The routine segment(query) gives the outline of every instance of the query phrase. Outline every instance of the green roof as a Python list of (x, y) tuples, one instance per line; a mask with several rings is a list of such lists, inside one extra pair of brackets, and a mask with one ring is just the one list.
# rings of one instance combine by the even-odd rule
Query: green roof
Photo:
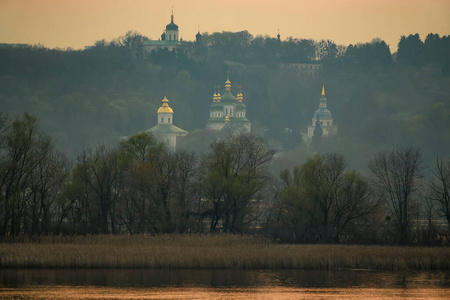
[(210, 106), (210, 110), (213, 111), (222, 111), (223, 109), (223, 104), (219, 102), (217, 103), (212, 103)]
[(157, 133), (173, 133), (188, 134), (188, 132), (182, 129), (171, 124), (159, 124), (145, 131), (147, 132), (152, 131), (150, 132)]
[(236, 106), (236, 110), (238, 111), (242, 111), (245, 110), (246, 106), (241, 102), (238, 102)]
[(221, 97), (221, 102), (224, 104), (232, 104), (236, 103), (236, 98), (232, 95), (230, 91), (226, 91)]

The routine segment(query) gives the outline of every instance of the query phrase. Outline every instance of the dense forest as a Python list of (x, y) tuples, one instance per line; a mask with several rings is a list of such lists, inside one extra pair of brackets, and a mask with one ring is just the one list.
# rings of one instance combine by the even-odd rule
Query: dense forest
[[(252, 35), (245, 32), (203, 34), (202, 43), (185, 43), (176, 51), (158, 50), (144, 56), (142, 45), (146, 38), (132, 31), (113, 41), (99, 41), (86, 50), (50, 49), (39, 47), (0, 47), (1, 154), (0, 161), (0, 236), (52, 234), (198, 232), (260, 233), (288, 242), (336, 242), (359, 243), (447, 244), (450, 211), (448, 193), (450, 174), (450, 39), (430, 33), (423, 42), (418, 34), (401, 37), (395, 54), (383, 40), (374, 39), (371, 43), (341, 46), (327, 40), (318, 41), (290, 38), (283, 40)], [(214, 136), (204, 130), (215, 86), (224, 84), (228, 70), (234, 91), (238, 84), (242, 86), (248, 119), (252, 122), (252, 134), (231, 136), (224, 133)], [(191, 132), (182, 142), (177, 152), (170, 152), (150, 135), (138, 133), (156, 125), (156, 112), (164, 96), (170, 99), (176, 125)], [(303, 144), (301, 136), (318, 106), (322, 85), (325, 85), (329, 108), (338, 127), (338, 135), (313, 140), (312, 148)], [(324, 66), (318, 76), (293, 75), (282, 71), (281, 64), (312, 63)]]
[[(396, 53), (392, 55), (388, 46), (378, 38), (367, 44), (340, 46), (328, 40), (317, 41), (291, 38), (284, 40), (260, 36), (255, 37), (245, 32), (203, 34), (203, 43), (186, 43), (175, 51), (160, 50), (144, 57), (141, 45), (146, 38), (133, 31), (110, 42), (100, 40), (87, 50), (69, 50), (49, 49), (38, 46), (19, 48), (0, 47), (0, 99), (3, 112), (18, 116), (25, 111), (39, 118), (44, 131), (50, 134), (60, 150), (73, 161), (85, 146), (110, 141), (151, 128), (156, 124), (156, 112), (165, 95), (175, 111), (175, 125), (194, 133), (190, 136), (194, 141), (186, 141), (188, 150), (201, 151), (188, 146), (201, 144), (197, 140), (202, 134), (196, 132), (205, 128), (215, 85), (223, 86), (228, 70), (234, 95), (238, 84), (242, 86), (248, 119), (253, 123), (254, 133), (263, 136), (270, 146), (277, 151), (299, 149), (302, 143), (301, 132), (305, 132), (318, 105), (322, 86), (324, 84), (330, 110), (339, 133), (335, 141), (329, 141), (327, 151), (346, 154), (356, 168), (363, 168), (368, 158), (378, 150), (407, 145), (420, 148), (427, 160), (434, 160), (436, 154), (445, 155), (450, 146), (450, 44), (449, 37), (429, 34), (423, 43), (418, 34), (401, 37)], [(323, 65), (323, 71), (317, 77), (297, 76), (280, 71), (280, 63), (319, 63)]]

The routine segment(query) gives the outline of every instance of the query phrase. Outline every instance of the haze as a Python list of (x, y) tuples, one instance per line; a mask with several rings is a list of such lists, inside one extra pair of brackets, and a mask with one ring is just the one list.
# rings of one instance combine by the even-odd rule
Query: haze
[(390, 45), (391, 51), (395, 52), (400, 36), (418, 32), (423, 40), (428, 33), (437, 33), (442, 36), (450, 34), (450, 0), (365, 0), (338, 0), (294, 1), (282, 0), (276, 1), (208, 0), (190, 0), (155, 1), (139, 0), (130, 1), (120, 0), (80, 0), (76, 1), (62, 0), (42, 0), (16, 1), (0, 0), (0, 43), (10, 43), (41, 44), (50, 48), (68, 48), (81, 49), (102, 39), (112, 40), (131, 30), (136, 31), (152, 39), (158, 39), (166, 24), (170, 22), (171, 7), (174, 7), (175, 23), (179, 25), (182, 38), (186, 40), (193, 40), (197, 31), (210, 33), (214, 32), (247, 30), (253, 35), (267, 35), (275, 37), (279, 28), (282, 40), (289, 37), (319, 40), (330, 39), (336, 43), (345, 45), (367, 42), (378, 36)]

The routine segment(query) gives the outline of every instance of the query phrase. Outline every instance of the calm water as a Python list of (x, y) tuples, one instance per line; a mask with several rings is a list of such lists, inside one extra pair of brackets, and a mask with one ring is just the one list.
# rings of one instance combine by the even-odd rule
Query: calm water
[(70, 270), (0, 269), (0, 299), (28, 298), (33, 299), (43, 298), (56, 299), (396, 299), (450, 299), (450, 272), (384, 272), (361, 270), (326, 271), (308, 270), (181, 270), (108, 270), (102, 269)]

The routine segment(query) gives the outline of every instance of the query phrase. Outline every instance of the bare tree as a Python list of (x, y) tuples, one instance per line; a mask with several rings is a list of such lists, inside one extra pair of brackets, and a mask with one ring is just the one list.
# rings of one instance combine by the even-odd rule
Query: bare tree
[(30, 234), (51, 234), (55, 228), (52, 223), (55, 213), (55, 207), (57, 200), (61, 198), (61, 192), (69, 173), (69, 169), (65, 159), (61, 154), (53, 150), (43, 159), (39, 162), (35, 171), (33, 172), (32, 181), (30, 185), (30, 198), (28, 204), (28, 212), (30, 216)]
[(24, 224), (24, 218), (26, 211), (26, 204), (31, 196), (30, 191), (33, 175), (42, 160), (46, 158), (51, 149), (51, 145), (50, 138), (42, 134), (39, 129), (37, 119), (29, 114), (25, 113), (22, 118), (15, 119), (12, 123), (10, 128), (4, 132), (4, 143), (0, 158), (0, 220), (2, 220), (2, 224), (0, 224), (0, 235), (3, 236), (7, 234), (16, 235), (20, 233)]
[(177, 159), (176, 154), (169, 152), (163, 143), (158, 142), (153, 136), (146, 133), (142, 133), (131, 137), (121, 144), (121, 149), (129, 160), (123, 195), (121, 203), (122, 219), (129, 232), (170, 232), (175, 230), (172, 216), (173, 212), (171, 204), (176, 182), (176, 177)]
[(430, 192), (429, 199), (437, 204), (437, 210), (439, 217), (443, 218), (447, 223), (447, 230), (444, 234), (448, 242), (450, 231), (450, 160), (445, 163), (437, 158), (436, 163), (436, 168), (433, 172), (434, 178), (429, 184), (430, 188)]
[(149, 39), (135, 31), (133, 31), (129, 30), (125, 35), (120, 37), (116, 39), (116, 43), (120, 46), (124, 47), (132, 52), (132, 55), (137, 58), (143, 58), (143, 43)]
[(350, 225), (362, 223), (364, 217), (372, 213), (378, 204), (377, 198), (373, 196), (373, 190), (364, 177), (356, 171), (346, 170), (346, 164), (342, 155), (336, 154), (328, 154), (322, 155), (316, 154), (306, 162), (303, 166), (294, 168), (292, 177), (287, 169), (280, 175), (285, 185), (280, 195), (280, 205), (284, 207), (282, 217), (294, 233), (297, 241), (303, 242), (308, 241), (339, 242)]
[(74, 179), (78, 186), (85, 187), (81, 191), (80, 196), (94, 200), (92, 207), (87, 212), (91, 214), (90, 221), (95, 223), (94, 228), (100, 229), (101, 233), (106, 234), (110, 233), (110, 228), (112, 233), (115, 233), (116, 227), (116, 203), (122, 191), (122, 183), (124, 172), (121, 162), (123, 158), (117, 149), (108, 150), (103, 144), (94, 150), (84, 150), (79, 157), (79, 161), (74, 171)]
[(238, 233), (242, 232), (245, 225), (254, 220), (254, 217), (249, 219), (258, 203), (259, 194), (264, 188), (268, 178), (268, 174), (265, 168), (266, 163), (272, 159), (274, 152), (267, 149), (263, 143), (255, 136), (250, 134), (241, 134), (236, 136), (232, 136), (228, 142), (218, 142), (211, 145), (212, 150), (208, 157), (206, 162), (205, 191), (205, 197), (212, 202), (214, 209), (212, 228), (217, 225), (220, 218), (223, 222), (223, 230), (227, 232)]
[(200, 171), (195, 153), (188, 152), (184, 150), (178, 150), (175, 154), (176, 165), (175, 172), (175, 182), (173, 190), (173, 202), (172, 206), (174, 211), (173, 218), (175, 229), (181, 233), (191, 229), (191, 216), (195, 216), (200, 217), (201, 213), (200, 184)]
[(393, 217), (394, 225), (396, 232), (396, 237), (402, 246), (411, 242), (411, 232), (415, 216), (414, 209), (418, 207), (415, 202), (416, 193), (421, 185), (421, 156), (419, 150), (412, 148), (406, 148), (404, 149), (398, 149), (394, 150), (389, 153), (383, 152), (379, 154), (369, 163), (369, 167), (376, 179), (376, 183), (384, 192), (384, 197), (386, 202)]

